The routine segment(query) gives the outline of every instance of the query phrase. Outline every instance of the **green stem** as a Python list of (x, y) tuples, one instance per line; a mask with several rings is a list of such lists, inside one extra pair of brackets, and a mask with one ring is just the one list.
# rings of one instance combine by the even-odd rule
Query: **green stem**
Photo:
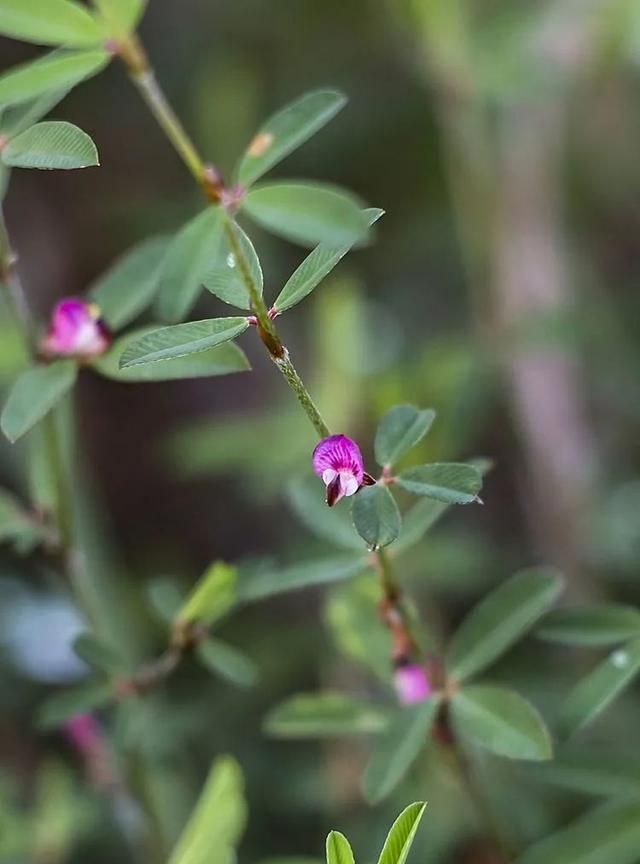
[(305, 412), (320, 438), (327, 438), (331, 433), (292, 362), (288, 351), (285, 349), (282, 357), (278, 358), (274, 357), (274, 362)]

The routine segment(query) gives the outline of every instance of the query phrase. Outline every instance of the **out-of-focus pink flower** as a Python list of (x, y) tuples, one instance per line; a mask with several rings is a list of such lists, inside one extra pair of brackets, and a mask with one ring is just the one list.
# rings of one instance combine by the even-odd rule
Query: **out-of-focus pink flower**
[(327, 488), (326, 493), (326, 499), (328, 506), (332, 506), (345, 496), (350, 496), (356, 493), (363, 483), (364, 479), (363, 461), (359, 447), (354, 441), (343, 435), (339, 434), (328, 437), (320, 441), (314, 450), (312, 458), (314, 472), (321, 477)]
[(394, 673), (394, 685), (400, 702), (404, 705), (409, 705), (424, 701), (431, 695), (432, 689), (425, 668), (417, 664), (408, 664), (397, 667)]
[(76, 357), (80, 359), (88, 359), (98, 356), (106, 351), (110, 343), (110, 335), (100, 316), (100, 309), (95, 305), (76, 298), (65, 298), (57, 303), (53, 311), (50, 324), (42, 345), (42, 351), (48, 357)]
[(72, 745), (85, 757), (95, 752), (97, 748), (101, 745), (102, 737), (98, 724), (94, 717), (90, 714), (79, 714), (66, 721), (64, 728), (66, 736)]

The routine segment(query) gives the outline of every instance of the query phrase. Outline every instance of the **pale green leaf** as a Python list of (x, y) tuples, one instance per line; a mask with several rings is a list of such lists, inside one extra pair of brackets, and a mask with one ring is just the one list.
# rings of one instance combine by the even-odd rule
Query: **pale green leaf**
[(274, 595), (304, 588), (343, 580), (360, 572), (367, 566), (365, 557), (352, 555), (315, 560), (277, 569), (258, 569), (254, 572), (245, 574), (241, 579), (238, 588), (239, 600), (252, 601)]
[(640, 671), (640, 637), (627, 643), (614, 651), (590, 673), (577, 684), (561, 707), (559, 727), (562, 734), (571, 735), (596, 719), (633, 680)]
[(114, 28), (112, 32), (116, 35), (129, 34), (134, 31), (137, 25), (144, 13), (148, 0), (94, 0), (96, 7), (101, 11), (109, 25)]
[(174, 359), (207, 350), (235, 338), (247, 329), (249, 323), (247, 317), (232, 317), (230, 318), (208, 319), (169, 326), (152, 331), (130, 343), (120, 359), (120, 367), (124, 369), (134, 366)]
[(49, 729), (59, 727), (76, 715), (87, 713), (109, 703), (113, 697), (111, 686), (106, 683), (96, 681), (63, 691), (48, 698), (36, 713), (36, 725), (42, 729)]
[(261, 266), (253, 244), (244, 231), (233, 220), (227, 220), (221, 249), (216, 266), (206, 272), (203, 277), (204, 287), (220, 299), (229, 304), (244, 309), (250, 309), (252, 304), (246, 282), (249, 281), (258, 295), (263, 296), (263, 276)]
[(352, 849), (346, 837), (339, 832), (334, 830), (329, 833), (326, 840), (326, 860), (327, 864), (355, 864)]
[(33, 126), (11, 139), (1, 153), (2, 162), (11, 167), (47, 170), (69, 170), (97, 166), (99, 162), (97, 149), (91, 138), (81, 129), (70, 123), (59, 121), (44, 121)]
[(312, 136), (331, 120), (346, 103), (346, 98), (339, 92), (327, 90), (321, 90), (308, 93), (283, 108), (267, 120), (250, 143), (238, 168), (238, 182), (244, 186), (250, 185)]
[(62, 52), (56, 51), (37, 60), (28, 62), (11, 69), (0, 76), (0, 106), (15, 105), (33, 100), (46, 93), (69, 90), (82, 81), (98, 73), (110, 60), (111, 56), (108, 52), (95, 50), (84, 52)]
[(0, 116), (0, 135), (9, 139), (25, 131), (39, 121), (67, 95), (67, 89), (55, 91), (49, 91), (30, 101), (6, 109)]
[(401, 527), (401, 517), (396, 502), (386, 486), (379, 484), (361, 488), (354, 499), (351, 511), (354, 527), (370, 548), (378, 548), (386, 546), (393, 542), (399, 535)]
[(597, 606), (564, 608), (553, 610), (545, 617), (540, 628), (536, 632), (537, 636), (547, 641), (571, 645), (606, 645), (618, 643), (640, 635), (640, 610), (621, 604), (601, 604)]
[(0, 416), (0, 427), (7, 438), (13, 443), (39, 422), (72, 387), (77, 377), (77, 365), (71, 360), (59, 360), (50, 364), (32, 368), (21, 374), (14, 384)]
[(551, 739), (541, 716), (533, 706), (514, 691), (487, 685), (472, 685), (457, 692), (452, 700), (451, 707), (455, 727), (461, 735), (495, 754), (509, 758), (535, 761), (551, 759), (552, 755)]
[(427, 804), (423, 802), (415, 802), (407, 807), (397, 818), (389, 832), (377, 864), (405, 864)]
[(178, 621), (183, 622), (200, 622), (208, 626), (213, 624), (225, 615), (234, 606), (236, 595), (237, 569), (221, 561), (217, 561), (210, 565), (189, 594), (178, 613)]
[(258, 671), (253, 661), (237, 649), (220, 640), (209, 637), (198, 643), (195, 652), (197, 657), (203, 665), (215, 674), (221, 676), (235, 685), (243, 688), (252, 687), (258, 679)]
[(296, 515), (303, 524), (311, 531), (334, 545), (349, 549), (362, 550), (362, 541), (355, 531), (350, 517), (349, 510), (345, 507), (327, 507), (321, 485), (316, 477), (299, 478), (288, 485), (288, 494), (289, 500)]
[(447, 662), (449, 673), (458, 680), (463, 680), (481, 671), (492, 663), (528, 631), (558, 597), (563, 585), (561, 577), (555, 571), (540, 569), (528, 569), (517, 573), (482, 599), (478, 605), (471, 611), (455, 633), (447, 652)]
[(397, 476), (396, 481), (401, 487), (414, 494), (429, 497), (446, 504), (467, 504), (476, 501), (482, 485), (482, 477), (478, 469), (470, 465), (462, 463), (432, 463), (408, 469)]
[(405, 404), (393, 407), (383, 416), (377, 428), (375, 438), (375, 457), (380, 466), (391, 466), (422, 439), (429, 430), (435, 418), (435, 412), (430, 409), (420, 410), (412, 405)]
[(407, 707), (400, 708), (377, 740), (363, 777), (363, 792), (368, 801), (375, 804), (386, 797), (404, 777), (422, 750), (427, 747), (440, 704), (439, 697), (434, 695), (424, 702)]
[(83, 7), (70, 0), (0, 0), (0, 34), (14, 38), (43, 45), (66, 45), (78, 47), (99, 44), (104, 37), (104, 32), (100, 22)]
[(368, 734), (378, 732), (385, 727), (387, 717), (384, 711), (369, 703), (337, 692), (318, 692), (320, 693), (297, 694), (271, 710), (265, 719), (264, 726), (266, 732), (273, 737), (286, 738), (320, 738)]
[(196, 300), (206, 274), (219, 260), (222, 246), (224, 214), (220, 207), (209, 206), (190, 221), (177, 233), (170, 243), (161, 266), (160, 288), (158, 298), (158, 310), (161, 317), (169, 322), (180, 321), (188, 314)]
[(153, 301), (159, 285), (160, 266), (166, 252), (168, 241), (166, 237), (152, 237), (135, 246), (118, 259), (93, 285), (89, 292), (90, 297), (100, 307), (101, 314), (110, 329), (115, 330), (120, 329), (134, 319)]
[(369, 219), (359, 200), (345, 191), (326, 184), (310, 184), (299, 182), (276, 182), (256, 187), (248, 192), (242, 206), (244, 211), (261, 226), (277, 235), (305, 246), (313, 246), (321, 242), (337, 246), (347, 243), (351, 244), (366, 239), (369, 227)]

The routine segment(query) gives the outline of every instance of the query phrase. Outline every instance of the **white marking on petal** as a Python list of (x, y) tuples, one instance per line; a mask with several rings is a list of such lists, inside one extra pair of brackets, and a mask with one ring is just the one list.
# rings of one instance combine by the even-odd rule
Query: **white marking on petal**
[(322, 475), (322, 479), (325, 485), (329, 485), (333, 481), (337, 475), (337, 473), (334, 469), (328, 468), (323, 471)]
[(340, 474), (340, 483), (344, 496), (351, 496), (358, 490), (359, 486), (357, 478), (350, 472), (341, 471)]

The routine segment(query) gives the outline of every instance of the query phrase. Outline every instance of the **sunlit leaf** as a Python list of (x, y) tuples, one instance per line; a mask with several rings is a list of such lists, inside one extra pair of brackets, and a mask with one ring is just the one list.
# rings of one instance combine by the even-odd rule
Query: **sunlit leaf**
[(208, 319), (169, 326), (152, 331), (130, 343), (120, 359), (120, 367), (124, 369), (133, 366), (179, 358), (215, 347), (236, 337), (250, 326), (246, 317), (232, 317), (229, 318)]
[(43, 45), (66, 45), (80, 47), (99, 43), (104, 37), (104, 32), (98, 19), (77, 3), (69, 0), (0, 0), (0, 33), (6, 36)]
[(253, 661), (237, 649), (218, 639), (208, 638), (198, 643), (195, 653), (200, 662), (213, 673), (226, 679), (235, 685), (244, 688), (253, 686), (258, 678), (258, 670)]
[(386, 486), (379, 484), (361, 488), (354, 499), (351, 511), (354, 526), (356, 530), (370, 548), (386, 547), (398, 537), (401, 527), (401, 517), (396, 502)]
[(239, 600), (252, 601), (274, 595), (311, 586), (329, 583), (345, 579), (360, 572), (367, 565), (363, 556), (345, 556), (315, 560), (277, 569), (257, 569), (252, 573), (246, 573), (240, 581), (238, 588)]
[(13, 105), (33, 100), (46, 93), (69, 90), (82, 81), (98, 73), (111, 60), (111, 55), (105, 51), (96, 50), (84, 52), (62, 52), (56, 51), (37, 60), (28, 62), (11, 69), (0, 76), (0, 106)]
[(346, 837), (339, 832), (334, 830), (329, 833), (326, 840), (326, 860), (327, 864), (355, 864), (352, 849)]
[(596, 606), (564, 608), (553, 610), (545, 617), (540, 628), (536, 631), (536, 635), (547, 641), (573, 645), (606, 645), (618, 643), (640, 635), (640, 610), (633, 607), (620, 604), (601, 604)]
[(482, 485), (482, 478), (480, 472), (473, 466), (462, 463), (432, 463), (408, 469), (398, 475), (396, 481), (401, 487), (414, 494), (428, 497), (447, 504), (466, 504), (476, 501)]
[(28, 370), (20, 375), (14, 384), (0, 416), (0, 427), (7, 438), (13, 443), (39, 422), (72, 387), (78, 374), (76, 364), (70, 360), (60, 360), (47, 365), (39, 366)]
[(237, 572), (236, 568), (218, 560), (208, 568), (187, 597), (178, 614), (178, 619), (183, 622), (190, 622), (197, 621), (209, 626), (221, 618), (231, 609), (235, 602), (236, 592)]
[(295, 695), (271, 710), (264, 721), (265, 731), (272, 736), (286, 738), (318, 738), (367, 734), (377, 732), (384, 728), (387, 720), (386, 712), (369, 703), (337, 692), (322, 692)]
[(109, 24), (113, 26), (113, 32), (117, 34), (127, 34), (133, 31), (142, 17), (149, 0), (94, 0), (96, 5), (100, 10)]
[(397, 818), (388, 834), (382, 851), (377, 864), (405, 864), (427, 804), (423, 802), (415, 802), (407, 807)]
[(435, 418), (435, 412), (429, 409), (421, 410), (412, 405), (399, 405), (390, 409), (382, 418), (377, 428), (375, 438), (375, 456), (379, 466), (392, 465), (421, 440), (428, 431)]
[(59, 121), (44, 121), (33, 126), (11, 139), (1, 153), (2, 162), (11, 167), (47, 170), (67, 170), (84, 168), (99, 165), (98, 150), (91, 138), (81, 129), (70, 123)]

